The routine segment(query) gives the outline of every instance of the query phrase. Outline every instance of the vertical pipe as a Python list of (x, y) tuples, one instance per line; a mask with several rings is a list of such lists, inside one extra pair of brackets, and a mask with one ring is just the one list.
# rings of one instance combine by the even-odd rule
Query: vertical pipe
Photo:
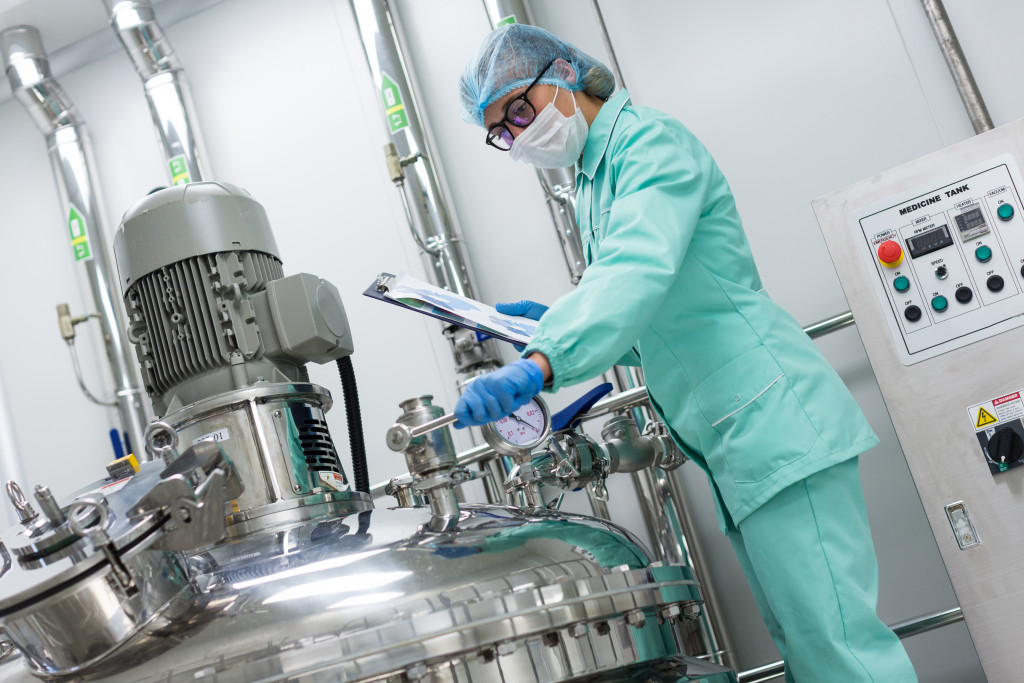
[(50, 73), (48, 60), (38, 33), (33, 27), (19, 26), (0, 31), (0, 49), (7, 75), (14, 93), (45, 136), (60, 199), (65, 227), (70, 231), (74, 259), (86, 273), (94, 303), (99, 314), (105, 349), (114, 383), (117, 406), (121, 422), (137, 457), (145, 459), (143, 435), (148, 420), (143, 403), (143, 396), (135, 378), (135, 361), (129, 348), (124, 324), (117, 312), (119, 308), (116, 283), (108, 258), (109, 250), (89, 137), (85, 124), (77, 115), (70, 100)]
[(165, 169), (173, 185), (211, 179), (205, 152), (184, 70), (158, 23), (150, 0), (103, 0), (108, 12), (110, 24), (132, 61), (142, 81), (157, 136), (167, 164)]
[(976, 134), (991, 130), (994, 126), (991, 118), (945, 8), (942, 0), (921, 0), (924, 9), (960, 96)]
[[(3, 482), (12, 481), (26, 484), (22, 467), (18, 457), (14, 434), (14, 429), (6, 397), (7, 395), (3, 384), (2, 377), (0, 377), (0, 478)], [(0, 522), (4, 523), (6, 528), (15, 524), (19, 520), (10, 507), (6, 505), (0, 504)]]
[[(470, 298), (478, 298), (468, 259), (450, 209), (452, 203), (442, 189), (435, 160), (437, 156), (428, 139), (419, 101), (408, 70), (401, 43), (387, 0), (350, 0), (373, 80), (381, 97), (380, 102), (390, 136), (400, 158), (413, 161), (405, 166), (405, 176), (400, 185), (404, 195), (412, 228), (420, 244), (429, 278), (436, 285)], [(493, 342), (478, 342), (472, 333), (460, 328), (446, 330), (456, 361), (457, 369), (462, 373), (494, 369), (502, 364)]]
[[(538, 179), (544, 191), (547, 204), (563, 254), (572, 284), (578, 284), (586, 267), (581, 238), (575, 219), (575, 169), (570, 167), (561, 169), (536, 169)], [(492, 28), (509, 23), (533, 24), (532, 17), (528, 8), (522, 0), (482, 0)]]

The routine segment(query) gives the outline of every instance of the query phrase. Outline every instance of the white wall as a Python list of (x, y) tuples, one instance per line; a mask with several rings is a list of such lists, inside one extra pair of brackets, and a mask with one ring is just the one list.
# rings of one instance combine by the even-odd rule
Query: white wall
[[(732, 183), (764, 281), (773, 297), (805, 325), (848, 309), (809, 204), (812, 198), (972, 135), (938, 49), (917, 0), (732, 2), (602, 0), (601, 5), (633, 101), (674, 113), (705, 141)], [(446, 407), (454, 405), (454, 370), (437, 325), (365, 299), (360, 293), (380, 270), (423, 272), (402, 215), (398, 194), (387, 181), (381, 149), (386, 137), (368, 71), (346, 0), (227, 0), (165, 29), (187, 69), (215, 176), (246, 187), (269, 211), (287, 273), (311, 272), (335, 282), (343, 294), (357, 344), (356, 363), (373, 482), (403, 471), (402, 459), (383, 447), (382, 434), (397, 414), (399, 400), (431, 392)], [(0, 286), (8, 294), (0, 345), (0, 365), (28, 485), (46, 481), (60, 493), (96, 477), (109, 458), (106, 415), (79, 397), (54, 321), (53, 304), (67, 299), (84, 311), (63, 231), (42, 139), (16, 102), (0, 102), (0, 204), (7, 247), (0, 250)], [(571, 286), (532, 170), (510, 162), (482, 144), (483, 132), (459, 121), (456, 81), (466, 60), (488, 28), (480, 0), (399, 0), (395, 2), (458, 217), (484, 301), (530, 298), (550, 302)], [(880, 615), (891, 623), (956, 604), (859, 338), (852, 328), (822, 339), (818, 345), (848, 383), (883, 442), (861, 461), (881, 569)], [(119, 51), (58, 76), (92, 131), (112, 235), (122, 212), (149, 189), (166, 182), (139, 82), (126, 56)], [(1017, 89), (1024, 53), (1011, 28), (1024, 24), (1024, 7), (1013, 0), (948, 0), (950, 13), (997, 124), (1024, 115), (1024, 93)], [(703, 475), (687, 466), (685, 476), (742, 669), (777, 659), (728, 546), (717, 530)], [(980, 670), (962, 624), (906, 641), (923, 681), (980, 681)], [(606, 56), (588, 0), (534, 2), (535, 19), (603, 60)], [(613, 509), (626, 526), (643, 533), (627, 479), (612, 481)], [(82, 348), (94, 387), (101, 383), (95, 343)], [(335, 439), (345, 451), (344, 414), (337, 409), (328, 416)], [(312, 368), (313, 379), (340, 394), (334, 369)], [(574, 390), (554, 399), (558, 406), (578, 394)]]

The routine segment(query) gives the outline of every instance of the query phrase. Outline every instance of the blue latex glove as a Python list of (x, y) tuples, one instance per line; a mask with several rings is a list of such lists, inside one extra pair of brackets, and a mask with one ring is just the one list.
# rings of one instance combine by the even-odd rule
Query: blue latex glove
[(520, 359), (511, 364), (477, 378), (470, 382), (455, 407), (454, 412), (458, 420), (454, 425), (457, 428), (482, 425), (505, 417), (540, 393), (543, 387), (543, 373), (538, 364), (528, 359)]
[(497, 303), (494, 308), (500, 313), (507, 315), (518, 316), (537, 321), (539, 321), (548, 308), (547, 306), (528, 300), (522, 300), (514, 303)]

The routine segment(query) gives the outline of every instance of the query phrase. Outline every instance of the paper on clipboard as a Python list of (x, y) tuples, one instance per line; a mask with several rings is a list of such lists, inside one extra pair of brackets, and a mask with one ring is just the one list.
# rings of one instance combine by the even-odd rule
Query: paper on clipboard
[(392, 275), (383, 272), (377, 279), (376, 289), (383, 297), (404, 307), (500, 338), (519, 344), (528, 344), (538, 326), (536, 322), (520, 317), (501, 314), (492, 307), (477, 301), (459, 295), (404, 274)]

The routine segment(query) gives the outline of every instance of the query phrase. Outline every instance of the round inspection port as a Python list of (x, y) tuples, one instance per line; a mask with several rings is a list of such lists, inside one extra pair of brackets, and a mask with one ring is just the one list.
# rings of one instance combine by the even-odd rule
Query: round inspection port
[(992, 275), (987, 279), (986, 285), (989, 290), (993, 292), (998, 292), (1002, 290), (1004, 286), (1004, 281), (1002, 277), (998, 275)]
[(968, 304), (973, 298), (973, 291), (969, 287), (963, 286), (957, 289), (955, 293), (955, 297), (958, 302), (962, 304)]
[(916, 322), (920, 320), (922, 316), (922, 311), (918, 306), (914, 305), (910, 305), (905, 309), (904, 314), (905, 318), (910, 322)]

